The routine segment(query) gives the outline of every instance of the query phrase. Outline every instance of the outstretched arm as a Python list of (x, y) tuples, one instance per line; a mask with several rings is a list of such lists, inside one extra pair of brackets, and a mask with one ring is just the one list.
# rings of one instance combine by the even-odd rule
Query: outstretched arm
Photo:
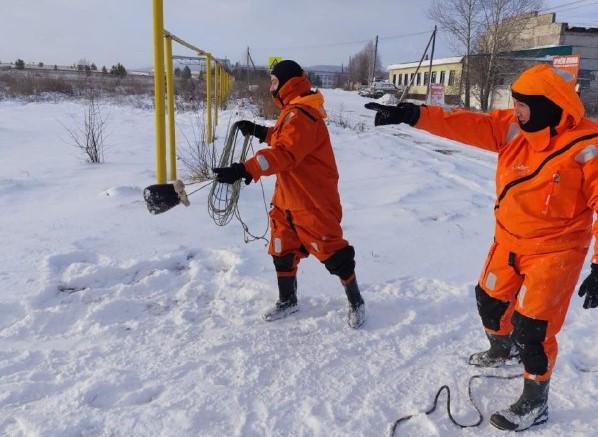
[(441, 108), (436, 106), (421, 106), (420, 111), (420, 116), (414, 127), (425, 130), (436, 135), (494, 152), (498, 152), (502, 146), (508, 142), (508, 132), (510, 125), (513, 121), (512, 110), (497, 111), (490, 113), (479, 113), (463, 110), (445, 111)]
[(509, 142), (513, 128), (518, 129), (511, 110), (496, 111), (489, 114), (461, 110), (445, 111), (440, 107), (434, 106), (417, 105), (405, 102), (395, 106), (387, 106), (371, 102), (365, 105), (366, 108), (377, 111), (374, 124), (377, 126), (381, 125), (405, 123), (443, 137), (492, 151), (498, 152), (502, 146)]

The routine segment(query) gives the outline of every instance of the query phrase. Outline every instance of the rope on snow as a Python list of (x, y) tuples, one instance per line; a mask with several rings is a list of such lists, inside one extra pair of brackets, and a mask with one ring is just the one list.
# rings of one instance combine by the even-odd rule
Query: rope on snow
[[(473, 400), (473, 389), (472, 391), (473, 381), (480, 379), (492, 379), (509, 380), (522, 377), (520, 373), (518, 374), (505, 376), (493, 375), (477, 374), (470, 377), (468, 383), (468, 394), (471, 405), (472, 404), (478, 415), (478, 419), (473, 424), (462, 424), (455, 419), (451, 411), (451, 393), (448, 385), (441, 386), (435, 395), (432, 407), (424, 412), (425, 415), (429, 415), (437, 409), (439, 397), (443, 391), (447, 391), (447, 397), (446, 408), (447, 414), (451, 422), (462, 429), (467, 428), (478, 427), (483, 422), (484, 417), (479, 408)], [(390, 437), (395, 437), (398, 426), (419, 414), (418, 413), (399, 418), (393, 424), (390, 431)]]

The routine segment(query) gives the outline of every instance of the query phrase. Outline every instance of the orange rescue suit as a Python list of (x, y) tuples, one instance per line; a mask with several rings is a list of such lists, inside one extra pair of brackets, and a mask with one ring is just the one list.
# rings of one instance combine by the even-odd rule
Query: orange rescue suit
[(245, 162), (245, 167), (256, 182), (260, 177), (277, 174), (270, 215), (272, 230), (269, 254), (279, 257), (292, 253), (296, 254), (292, 269), (279, 275), (294, 276), (299, 259), (310, 253), (323, 262), (340, 249), (349, 245), (343, 238), (341, 226), (342, 211), (338, 189), (339, 176), (333, 151), (325, 121), (326, 114), (323, 108), (324, 99), (320, 91), (312, 92), (310, 83), (306, 76), (292, 78), (283, 85), (275, 99), (282, 109), (275, 126), (269, 129), (265, 140), (270, 148), (261, 150)]
[[(556, 335), (561, 327), (586, 254), (592, 238), (593, 215), (598, 208), (598, 125), (584, 117), (584, 108), (568, 75), (547, 65), (538, 65), (524, 72), (512, 85), (512, 91), (525, 95), (543, 95), (561, 108), (563, 112), (560, 122), (553, 130), (549, 127), (533, 133), (522, 130), (512, 110), (498, 110), (488, 114), (457, 110), (450, 112), (432, 106), (422, 107), (416, 127), (438, 135), (498, 153), (496, 177), (495, 238), (476, 289), (479, 310), (485, 329), (493, 334), (510, 335), (521, 347), (526, 379), (549, 380), (556, 359), (557, 351)], [(595, 247), (592, 263), (598, 263), (598, 247)], [(594, 235), (598, 234), (598, 227), (594, 226)]]

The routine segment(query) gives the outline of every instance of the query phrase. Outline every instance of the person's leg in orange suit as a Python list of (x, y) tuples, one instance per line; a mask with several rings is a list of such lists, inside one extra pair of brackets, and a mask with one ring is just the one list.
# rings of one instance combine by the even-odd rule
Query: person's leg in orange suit
[[(533, 255), (518, 255), (507, 251), (495, 244), (491, 249), (476, 290), (477, 303), (482, 322), (491, 342), (491, 350), (470, 356), (470, 363), (479, 365), (485, 361), (481, 359), (499, 350), (503, 363), (513, 343), (519, 352), (524, 368), (524, 388), (520, 399), (509, 407), (494, 414), (490, 419), (493, 424), (502, 429), (510, 429), (509, 418), (516, 420), (512, 413), (531, 399), (539, 400), (534, 424), (542, 423), (547, 417), (547, 401), (550, 378), (556, 362), (558, 349), (556, 336), (563, 324), (571, 297), (578, 279), (585, 256), (585, 250), (571, 250)], [(490, 358), (487, 362), (497, 363)]]
[[(329, 272), (339, 277), (345, 289), (350, 305), (348, 321), (352, 327), (359, 327), (364, 323), (365, 319), (364, 303), (358, 287), (355, 275), (355, 254), (354, 250), (343, 237), (339, 220), (331, 213), (324, 211), (283, 211), (274, 207), (270, 213), (272, 232), (272, 238), (270, 243), (269, 252), (273, 257), (279, 281), (279, 290), (289, 289), (293, 283), (293, 299), (296, 306), (296, 276), (297, 266), (301, 258), (311, 254), (323, 263)], [(281, 292), (280, 297), (288, 295)]]

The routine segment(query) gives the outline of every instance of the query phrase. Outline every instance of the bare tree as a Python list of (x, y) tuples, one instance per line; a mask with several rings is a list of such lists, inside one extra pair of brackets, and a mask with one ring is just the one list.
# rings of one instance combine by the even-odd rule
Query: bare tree
[(211, 169), (216, 166), (217, 162), (216, 152), (214, 147), (206, 142), (205, 111), (203, 107), (197, 110), (194, 114), (194, 118), (191, 124), (191, 138), (183, 129), (182, 134), (187, 143), (187, 149), (178, 157), (182, 162), (188, 174), (188, 177), (194, 182), (204, 182), (210, 179), (212, 173)]
[(480, 25), (479, 18), (481, 14), (481, 0), (434, 0), (427, 13), (430, 18), (437, 23), (442, 30), (446, 31), (450, 35), (453, 48), (458, 51), (465, 50), (463, 83), (464, 89), (464, 104), (466, 108), (470, 108), (471, 79), (470, 81), (470, 57), (480, 31)]
[(89, 163), (104, 163), (104, 144), (106, 133), (106, 120), (102, 114), (96, 91), (92, 90), (88, 91), (87, 100), (87, 104), (84, 113), (82, 126), (75, 128), (64, 126), (75, 145), (83, 154)]
[[(356, 54), (350, 58), (348, 69), (350, 81), (365, 84), (369, 81), (373, 60), (375, 56), (375, 44), (371, 41)], [(382, 71), (382, 63), (380, 57), (377, 55), (376, 60), (375, 71), (378, 72)]]
[(513, 49), (515, 41), (530, 23), (530, 18), (534, 16), (533, 12), (539, 10), (543, 4), (542, 0), (479, 0), (481, 8), (480, 18), (481, 22), (480, 26), (484, 31), (479, 37), (477, 47), (477, 53), (472, 59), (472, 82), (482, 110), (487, 111), (489, 106), (489, 101), (492, 91), (498, 83), (500, 75), (512, 68), (512, 63), (507, 54)]

